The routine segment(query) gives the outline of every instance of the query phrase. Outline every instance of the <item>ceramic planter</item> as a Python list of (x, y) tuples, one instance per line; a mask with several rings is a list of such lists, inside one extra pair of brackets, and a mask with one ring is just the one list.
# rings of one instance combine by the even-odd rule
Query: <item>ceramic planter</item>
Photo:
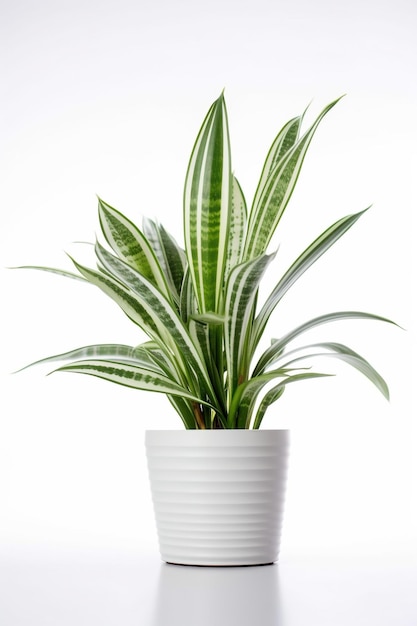
[(152, 496), (162, 559), (169, 563), (193, 565), (222, 566), (256, 565), (272, 563), (278, 558), (286, 479), (289, 438), (288, 430), (183, 430), (177, 431), (146, 431), (146, 448)]

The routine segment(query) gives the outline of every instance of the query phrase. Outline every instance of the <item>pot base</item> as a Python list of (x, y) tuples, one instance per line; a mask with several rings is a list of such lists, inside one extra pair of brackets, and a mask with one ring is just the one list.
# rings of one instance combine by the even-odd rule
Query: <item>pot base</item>
[(233, 565), (203, 564), (197, 564), (177, 563), (166, 561), (166, 564), (175, 566), (184, 567), (200, 567), (219, 568), (233, 568), (240, 567), (238, 568), (251, 567), (263, 567), (267, 566), (274, 565), (274, 562), (263, 563), (255, 564), (243, 564)]

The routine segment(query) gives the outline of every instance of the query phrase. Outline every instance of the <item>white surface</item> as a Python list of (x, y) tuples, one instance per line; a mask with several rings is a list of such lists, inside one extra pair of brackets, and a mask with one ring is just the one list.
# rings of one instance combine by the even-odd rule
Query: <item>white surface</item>
[[(284, 522), (285, 552), (289, 560), (281, 563), (278, 579), (286, 623), (310, 625), (309, 607), (324, 625), (329, 602), (337, 619), (331, 625), (362, 624), (410, 626), (400, 613), (409, 609), (410, 572), (401, 562), (415, 544), (416, 502), (415, 307), (415, 152), (417, 93), (415, 77), (417, 7), (414, 0), (353, 0), (349, 3), (265, 0), (253, 1), (83, 0), (15, 0), (0, 6), (1, 196), (0, 267), (31, 263), (70, 267), (64, 249), (83, 257), (85, 249), (71, 241), (93, 241), (97, 227), (96, 193), (138, 222), (142, 214), (158, 218), (181, 239), (182, 186), (193, 141), (208, 107), (225, 86), (231, 129), (233, 167), (248, 198), (252, 196), (265, 153), (281, 125), (313, 99), (308, 119), (340, 93), (348, 94), (322, 124), (307, 156), (298, 187), (283, 221), (277, 266), (281, 272), (330, 222), (373, 203), (373, 208), (294, 288), (271, 325), (270, 336), (278, 336), (303, 320), (331, 310), (358, 308), (392, 317), (408, 331), (364, 322), (341, 323), (320, 331), (320, 339), (346, 342), (371, 361), (389, 381), (392, 399), (389, 405), (360, 375), (341, 366), (337, 378), (305, 384), (288, 391), (265, 422), (267, 428), (292, 426), (289, 488)], [(144, 560), (148, 549), (157, 554), (143, 443), (145, 428), (181, 428), (166, 400), (86, 378), (57, 375), (45, 378), (43, 370), (30, 370), (12, 377), (9, 372), (37, 358), (90, 343), (112, 341), (136, 344), (140, 339), (126, 318), (96, 290), (52, 276), (1, 269), (0, 551), (15, 564), (13, 576), (5, 556), (0, 564), (8, 586), (2, 585), (2, 626), (61, 624), (147, 623), (141, 610), (155, 611), (160, 569)], [(98, 563), (83, 557), (68, 570), (60, 551), (98, 552)], [(315, 555), (352, 554), (350, 567), (329, 566)], [(134, 551), (134, 564), (105, 556), (109, 550)], [(237, 591), (229, 610), (238, 609), (247, 596)], [(18, 555), (41, 551), (30, 567)], [(50, 554), (58, 553), (58, 567), (49, 567)], [(379, 554), (377, 563), (365, 559)]]
[(95, 555), (89, 554), (43, 556), (7, 559), (0, 564), (0, 612), (4, 626), (90, 626), (95, 623), (104, 626), (135, 626), (142, 624), (149, 626), (225, 626), (261, 624), (265, 626), (392, 626), (414, 626), (417, 622), (417, 600), (415, 592), (417, 569), (410, 560), (370, 558), (282, 558), (279, 564), (272, 566), (240, 568), (204, 568), (161, 564), (155, 557), (133, 552)]

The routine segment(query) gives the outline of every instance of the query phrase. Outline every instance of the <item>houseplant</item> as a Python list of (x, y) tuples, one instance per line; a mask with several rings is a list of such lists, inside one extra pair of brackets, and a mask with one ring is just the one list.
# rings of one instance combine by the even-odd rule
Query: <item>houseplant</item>
[[(331, 342), (293, 347), (293, 341), (319, 325), (347, 318), (390, 321), (379, 316), (356, 311), (339, 311), (314, 317), (262, 348), (261, 342), (269, 318), (290, 287), (360, 218), (364, 211), (341, 218), (320, 234), (284, 273), (263, 303), (258, 302), (260, 281), (275, 255), (267, 250), (293, 191), (306, 153), (318, 125), (338, 100), (329, 104), (306, 131), (301, 132), (303, 116), (292, 118), (279, 132), (268, 153), (249, 213), (240, 185), (232, 172), (226, 107), (223, 93), (211, 106), (205, 118), (191, 154), (184, 188), (184, 250), (159, 223), (145, 218), (141, 229), (103, 200), (99, 199), (99, 218), (103, 241), (94, 243), (97, 268), (89, 268), (71, 259), (78, 273), (50, 268), (37, 268), (94, 284), (115, 301), (130, 320), (145, 332), (149, 339), (137, 346), (111, 344), (89, 345), (36, 362), (66, 361), (56, 371), (84, 373), (133, 388), (164, 393), (183, 422), (185, 432), (151, 432), (147, 434), (148, 456), (163, 557), (168, 561), (204, 564), (251, 564), (275, 561), (278, 548), (278, 529), (283, 508), (272, 497), (285, 480), (287, 431), (259, 431), (266, 409), (280, 398), (288, 384), (327, 375), (309, 370), (311, 357), (325, 356), (342, 360), (366, 375), (388, 399), (387, 383), (365, 359), (343, 344)], [(236, 539), (236, 524), (244, 512), (252, 512), (256, 501), (261, 507), (274, 500), (267, 525), (257, 519), (240, 530), (242, 541)], [(215, 488), (225, 476), (229, 481), (213, 499), (214, 469), (220, 476)], [(230, 505), (231, 521), (212, 519), (215, 508), (223, 511)], [(241, 490), (241, 476), (256, 477), (251, 488)], [(247, 554), (241, 556), (243, 538), (252, 542)], [(273, 464), (273, 480), (265, 477), (265, 466)], [(178, 522), (176, 532), (166, 531), (166, 523)], [(202, 487), (202, 475), (210, 475), (209, 487)], [(247, 458), (257, 458), (255, 466), (244, 467)], [(177, 530), (182, 521), (192, 519), (185, 530)], [(263, 541), (262, 537), (272, 529), (273, 540)], [(178, 492), (184, 508), (178, 512)], [(184, 486), (187, 475), (192, 477), (191, 485)], [(237, 490), (242, 496), (230, 503)], [(162, 454), (168, 449), (169, 465)], [(172, 477), (168, 487), (162, 482)], [(179, 446), (179, 451), (173, 452), (172, 445)], [(237, 457), (236, 466), (229, 465)]]

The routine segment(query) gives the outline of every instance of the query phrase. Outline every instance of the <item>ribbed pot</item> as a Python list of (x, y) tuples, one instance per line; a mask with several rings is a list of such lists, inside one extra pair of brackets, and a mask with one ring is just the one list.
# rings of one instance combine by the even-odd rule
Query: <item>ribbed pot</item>
[(256, 565), (273, 563), (278, 557), (287, 469), (289, 434), (287, 430), (183, 430), (177, 431), (146, 431), (146, 447), (152, 496), (162, 559), (169, 563), (214, 566)]

